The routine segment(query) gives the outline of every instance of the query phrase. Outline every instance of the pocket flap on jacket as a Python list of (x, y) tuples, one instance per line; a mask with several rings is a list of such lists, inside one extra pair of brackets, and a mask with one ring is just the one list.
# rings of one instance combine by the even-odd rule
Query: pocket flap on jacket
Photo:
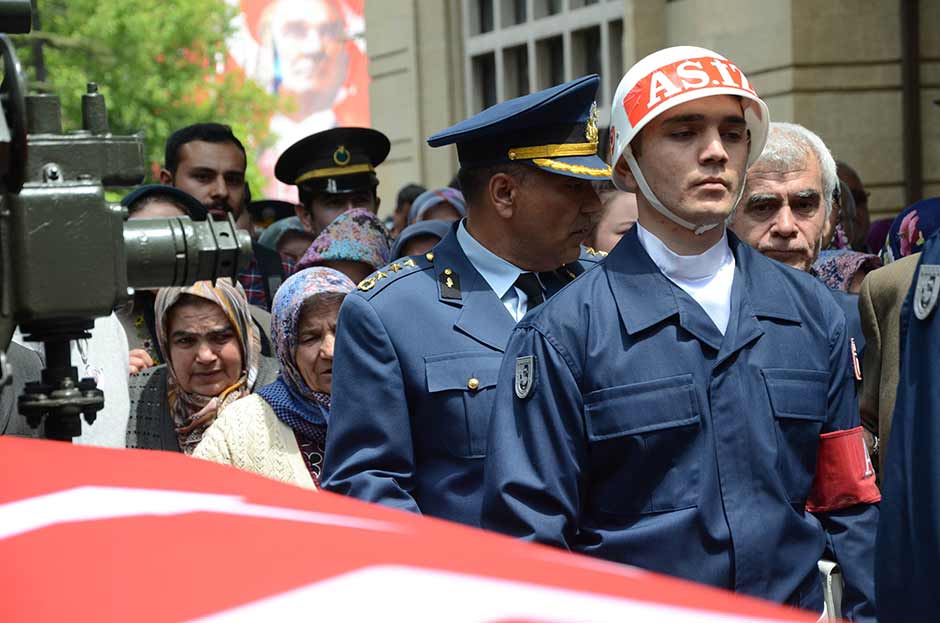
[[(489, 387), (495, 386), (502, 360), (502, 353), (485, 354), (475, 353), (452, 353), (425, 357), (425, 364), (427, 383), (427, 389), (429, 393), (452, 390), (477, 390)], [(475, 387), (470, 387), (470, 379), (476, 379)]]
[(775, 417), (815, 420), (825, 420), (827, 411), (829, 373), (824, 371), (776, 368), (762, 370)]
[(676, 376), (609, 388), (588, 394), (585, 398), (585, 410), (589, 440), (595, 441), (627, 435), (633, 435), (667, 429), (700, 424), (692, 374), (683, 374)]

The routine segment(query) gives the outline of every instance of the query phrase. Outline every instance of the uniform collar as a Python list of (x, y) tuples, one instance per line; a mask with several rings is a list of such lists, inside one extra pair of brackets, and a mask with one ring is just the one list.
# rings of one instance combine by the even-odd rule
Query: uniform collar
[(454, 325), (455, 329), (488, 346), (502, 352), (515, 325), (514, 320), (492, 288), (469, 259), (458, 240), (459, 223), (455, 225), (433, 250), (433, 270), (437, 283), (440, 284), (442, 276), (447, 269), (458, 276), (460, 298), (448, 298), (439, 293), (439, 301), (444, 304), (462, 308)]
[[(610, 252), (603, 266), (624, 326), (631, 335), (650, 327), (667, 318), (679, 314), (681, 323), (686, 329), (698, 334), (694, 326), (687, 326), (680, 311), (680, 304), (677, 298), (680, 290), (667, 279), (640, 243), (636, 226), (626, 233), (620, 243)], [(788, 295), (789, 289), (776, 266), (728, 232), (727, 241), (736, 262), (735, 283), (735, 296), (741, 296), (739, 311), (745, 314), (748, 309), (754, 316), (797, 322), (801, 320), (795, 304)]]
[(456, 238), (466, 257), (488, 284), (498, 298), (502, 299), (524, 271), (490, 251), (474, 238), (467, 230), (463, 218), (459, 223), (456, 230)]

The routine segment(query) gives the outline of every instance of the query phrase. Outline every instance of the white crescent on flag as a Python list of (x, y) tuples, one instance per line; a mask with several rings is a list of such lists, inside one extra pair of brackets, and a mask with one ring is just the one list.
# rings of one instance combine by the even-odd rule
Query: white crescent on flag
[(815, 621), (817, 616), (734, 594), (433, 519), (421, 517), (322, 492), (312, 492), (226, 467), (171, 453), (104, 449), (0, 436), (0, 621), (222, 621), (315, 620), (486, 623), (553, 623), (635, 621), (692, 622), (752, 622)]

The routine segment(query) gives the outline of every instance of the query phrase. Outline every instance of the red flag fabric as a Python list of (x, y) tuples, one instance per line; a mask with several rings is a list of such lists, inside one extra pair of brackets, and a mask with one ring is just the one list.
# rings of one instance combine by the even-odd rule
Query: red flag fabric
[(312, 492), (226, 467), (171, 453), (95, 448), (0, 436), (0, 621), (67, 621), (294, 620), (511, 622), (663, 621), (815, 621), (815, 616), (726, 592), (441, 521), (388, 509), (323, 492)]

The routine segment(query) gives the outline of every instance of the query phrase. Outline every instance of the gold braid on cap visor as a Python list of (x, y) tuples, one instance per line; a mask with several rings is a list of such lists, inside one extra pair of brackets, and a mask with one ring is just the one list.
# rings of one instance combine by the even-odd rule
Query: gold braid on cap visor
[(296, 178), (294, 184), (299, 184), (307, 180), (325, 177), (331, 177), (351, 174), (372, 172), (374, 169), (371, 164), (359, 164), (357, 165), (352, 165), (324, 168), (312, 170), (305, 173)]
[(595, 177), (610, 177), (611, 173), (610, 167), (600, 168), (589, 167), (584, 165), (570, 164), (565, 162), (544, 158), (536, 158), (531, 161), (538, 166), (566, 172), (578, 175), (587, 175)]
[(540, 158), (547, 158), (573, 156), (596, 155), (597, 153), (598, 141), (594, 141), (583, 143), (568, 143), (523, 147), (514, 147), (509, 149), (507, 153), (510, 160), (522, 160)]

